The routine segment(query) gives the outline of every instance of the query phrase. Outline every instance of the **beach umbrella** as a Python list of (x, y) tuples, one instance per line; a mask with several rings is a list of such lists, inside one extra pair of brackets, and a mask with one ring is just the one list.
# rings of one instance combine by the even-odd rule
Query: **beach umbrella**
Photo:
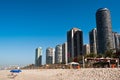
[(14, 70), (10, 70), (10, 72), (16, 73), (23, 72), (21, 70), (17, 69), (12, 69)]

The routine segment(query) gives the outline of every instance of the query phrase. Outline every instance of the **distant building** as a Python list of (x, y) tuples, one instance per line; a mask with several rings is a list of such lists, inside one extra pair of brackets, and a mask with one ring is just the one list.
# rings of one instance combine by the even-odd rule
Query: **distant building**
[(113, 43), (114, 49), (119, 50), (120, 48), (120, 36), (117, 32), (113, 32)]
[(119, 50), (120, 48), (120, 34), (118, 34), (119, 46)]
[(76, 28), (72, 28), (71, 30), (67, 32), (67, 40), (68, 54), (68, 61), (69, 63), (71, 59), (74, 59), (80, 55), (84, 54), (83, 53), (83, 33), (80, 29)]
[(35, 54), (36, 52), (35, 57), (35, 66), (39, 66), (42, 65), (42, 48), (40, 47), (38, 48), (36, 48)]
[(66, 63), (68, 63), (68, 59), (66, 58), (68, 57), (67, 52), (67, 42), (65, 42), (62, 46), (62, 63), (68, 64)]
[(95, 27), (94, 29), (92, 29), (89, 33), (89, 37), (90, 49), (90, 53), (94, 53), (97, 54), (97, 31)]
[(46, 64), (54, 64), (55, 62), (55, 49), (54, 48), (50, 48), (50, 47), (46, 49)]
[(113, 39), (112, 34), (112, 27), (111, 22), (110, 11), (106, 8), (102, 8), (98, 9), (96, 13), (96, 17), (97, 31), (97, 44), (98, 46), (97, 51), (98, 53), (102, 53), (102, 54), (106, 52), (108, 50), (113, 49), (113, 43), (112, 39), (113, 41), (112, 37)]
[(62, 63), (62, 45), (57, 45), (55, 49), (55, 63), (58, 64)]
[(86, 54), (90, 54), (90, 48), (89, 44), (87, 44), (83, 46), (83, 53)]

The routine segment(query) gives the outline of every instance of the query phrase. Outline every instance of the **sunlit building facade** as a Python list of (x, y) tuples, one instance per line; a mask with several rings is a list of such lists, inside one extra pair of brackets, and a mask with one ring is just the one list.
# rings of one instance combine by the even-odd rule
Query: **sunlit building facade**
[(35, 53), (35, 66), (39, 66), (42, 65), (42, 48), (40, 47), (38, 48), (36, 48)]
[(97, 53), (97, 31), (95, 27), (94, 29), (92, 29), (89, 33), (89, 37), (90, 49), (90, 53), (98, 54)]
[(85, 44), (83, 47), (83, 53), (86, 54), (90, 54), (90, 45), (89, 44)]
[(120, 38), (119, 40), (120, 35), (116, 32), (113, 32), (113, 45), (115, 50), (119, 50), (120, 48)]
[(55, 49), (55, 63), (58, 64), (62, 63), (62, 45), (57, 45)]
[(46, 49), (46, 64), (54, 64), (55, 62), (55, 49), (54, 48), (50, 48), (50, 47)]

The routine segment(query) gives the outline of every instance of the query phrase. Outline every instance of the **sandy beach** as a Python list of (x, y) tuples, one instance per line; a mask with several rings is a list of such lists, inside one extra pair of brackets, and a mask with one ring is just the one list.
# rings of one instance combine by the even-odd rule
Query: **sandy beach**
[(80, 69), (44, 69), (28, 70), (22, 70), (22, 72), (18, 74), (17, 75), (17, 76), (13, 78), (13, 77), (9, 71), (10, 70), (0, 70), (0, 80), (120, 80), (120, 68), (84, 68)]

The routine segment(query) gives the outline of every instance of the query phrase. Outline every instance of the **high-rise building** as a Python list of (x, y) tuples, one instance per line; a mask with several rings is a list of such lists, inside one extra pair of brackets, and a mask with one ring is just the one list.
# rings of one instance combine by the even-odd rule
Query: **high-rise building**
[(99, 53), (104, 53), (108, 50), (113, 49), (113, 43), (112, 39), (113, 41), (112, 36), (112, 29), (111, 22), (110, 11), (106, 8), (102, 8), (98, 9), (96, 13), (96, 17), (97, 31), (97, 46), (98, 44), (97, 48), (98, 46), (97, 51)]
[(97, 54), (97, 31), (95, 27), (94, 29), (92, 29), (89, 33), (89, 37), (90, 49), (90, 53), (94, 53)]
[(55, 49), (54, 48), (50, 48), (50, 47), (46, 49), (46, 64), (54, 64), (55, 62)]
[(83, 53), (86, 54), (90, 54), (90, 45), (89, 44), (85, 44), (83, 47)]
[(119, 50), (120, 48), (119, 35), (117, 32), (113, 32), (113, 46), (115, 50)]
[(70, 60), (73, 59), (73, 60), (80, 55), (84, 54), (83, 53), (83, 33), (80, 29), (76, 28), (72, 28), (71, 30), (67, 32), (67, 43), (68, 47), (67, 45), (68, 49), (68, 62), (72, 61)]
[(119, 51), (120, 49), (120, 34), (118, 34), (119, 46)]
[(62, 45), (57, 45), (55, 49), (55, 63), (57, 64), (62, 63)]
[(42, 48), (40, 47), (35, 49), (37, 50), (34, 52), (36, 52), (35, 57), (35, 66), (39, 66), (42, 65)]
[(62, 63), (63, 63), (67, 64), (68, 63), (67, 54), (67, 42), (65, 42), (62, 46)]

